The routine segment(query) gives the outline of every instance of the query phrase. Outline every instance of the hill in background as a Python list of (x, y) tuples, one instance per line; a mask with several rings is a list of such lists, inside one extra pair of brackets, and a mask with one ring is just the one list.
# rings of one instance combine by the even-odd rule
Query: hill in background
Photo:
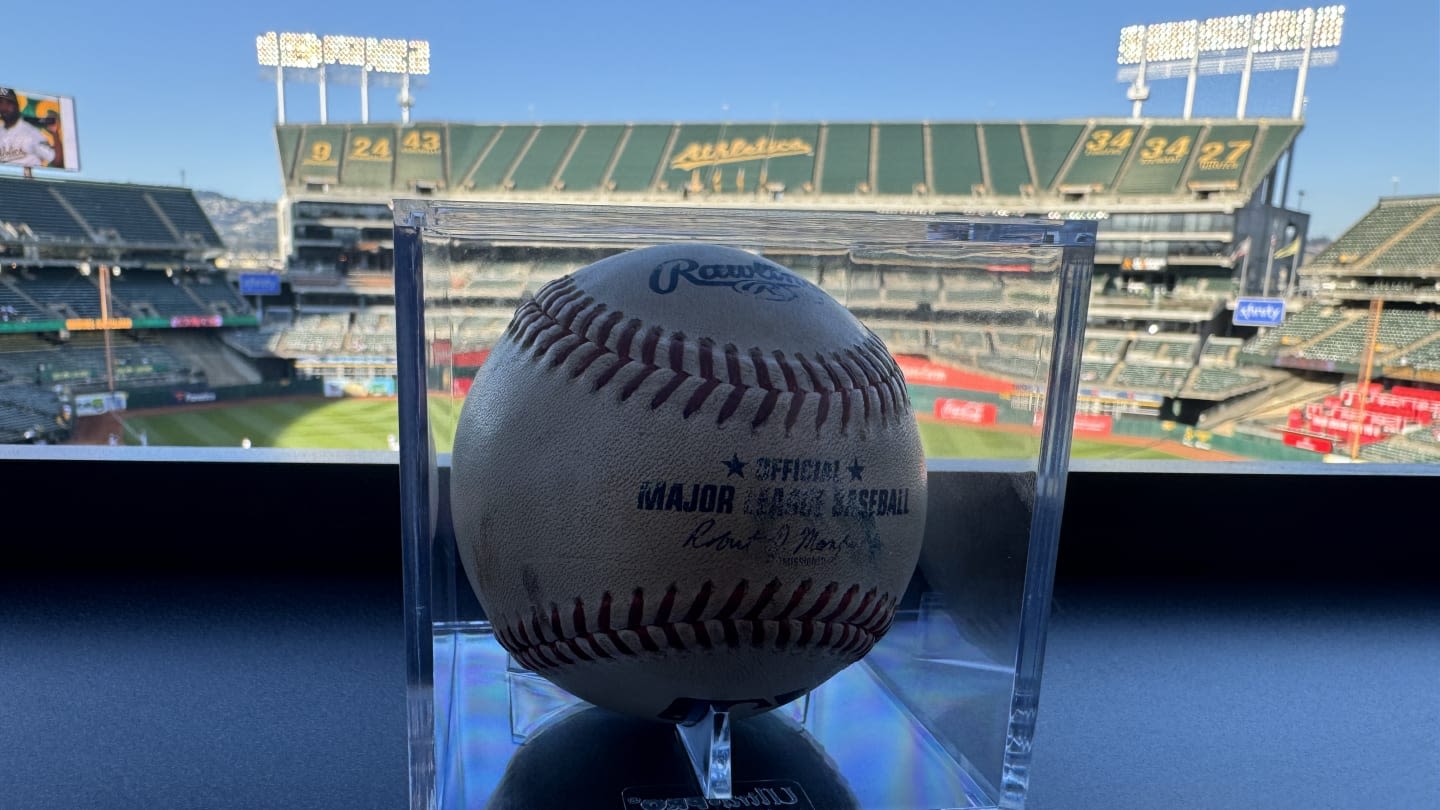
[(260, 202), (239, 200), (213, 192), (196, 190), (195, 197), (211, 221), (231, 256), (238, 257), (264, 258), (278, 260), (277, 208), (275, 202)]

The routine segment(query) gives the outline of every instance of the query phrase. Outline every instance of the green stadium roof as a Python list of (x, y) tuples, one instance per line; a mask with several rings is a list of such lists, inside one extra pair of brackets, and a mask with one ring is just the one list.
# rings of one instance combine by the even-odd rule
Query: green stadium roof
[(1132, 200), (1161, 198), (1186, 199), (1214, 195), (1243, 202), (1275, 165), (1303, 126), (1299, 121), (1212, 119), (1094, 119), (1068, 122), (704, 123), (648, 124), (459, 124), (455, 123), (278, 125), (277, 142), (287, 189), (294, 195), (315, 189), (328, 193), (407, 196), (428, 190), (453, 197), (550, 199), (682, 199), (742, 202), (784, 191), (786, 203), (864, 201), (926, 206), (972, 204), (978, 199)]

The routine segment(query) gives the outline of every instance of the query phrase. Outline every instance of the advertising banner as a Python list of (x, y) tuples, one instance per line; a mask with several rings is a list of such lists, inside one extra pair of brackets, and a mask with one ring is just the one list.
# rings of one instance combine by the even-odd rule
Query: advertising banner
[(987, 425), (996, 423), (998, 410), (995, 404), (958, 399), (936, 398), (934, 409), (935, 417), (944, 421), (978, 425)]
[(1007, 381), (967, 372), (959, 369), (935, 363), (924, 357), (909, 355), (896, 355), (894, 359), (902, 372), (906, 382), (910, 384), (955, 388), (992, 393), (1009, 393), (1015, 389), (1015, 385)]
[(100, 393), (75, 397), (74, 410), (78, 416), (92, 416), (101, 415), (113, 411), (122, 411), (127, 409), (127, 392), (120, 391), (118, 392)]
[(1334, 451), (1334, 444), (1332, 440), (1309, 436), (1298, 433), (1286, 433), (1284, 437), (1285, 444), (1301, 449), (1322, 453), (1329, 453)]
[(1285, 312), (1285, 300), (1276, 298), (1242, 297), (1237, 300), (1232, 319), (1233, 325), (1278, 326), (1283, 323)]
[(281, 294), (281, 280), (279, 274), (269, 273), (242, 273), (239, 277), (239, 293), (243, 296), (272, 296)]

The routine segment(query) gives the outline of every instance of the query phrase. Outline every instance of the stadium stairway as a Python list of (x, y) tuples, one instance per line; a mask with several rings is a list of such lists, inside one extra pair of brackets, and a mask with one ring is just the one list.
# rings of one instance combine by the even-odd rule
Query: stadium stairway
[(1234, 403), (1227, 403), (1212, 410), (1205, 426), (1209, 430), (1228, 435), (1240, 424), (1248, 421), (1276, 418), (1286, 415), (1292, 407), (1301, 406), (1307, 402), (1314, 401), (1334, 392), (1335, 384), (1328, 382), (1320, 382), (1302, 379), (1286, 379), (1273, 387), (1239, 398)]
[(210, 385), (219, 386), (254, 384), (262, 381), (261, 373), (238, 356), (236, 352), (208, 331), (197, 331), (173, 330), (163, 336), (164, 345), (193, 370), (203, 370)]

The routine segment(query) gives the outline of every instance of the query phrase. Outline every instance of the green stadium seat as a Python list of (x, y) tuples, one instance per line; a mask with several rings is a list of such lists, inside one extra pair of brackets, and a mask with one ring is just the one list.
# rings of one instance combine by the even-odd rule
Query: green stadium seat
[(403, 127), (399, 130), (394, 172), (395, 188), (404, 191), (411, 191), (419, 187), (448, 188), (450, 182), (447, 167), (447, 153), (448, 125), (441, 123), (420, 123)]
[(563, 169), (559, 179), (565, 191), (586, 191), (599, 189), (607, 169), (625, 131), (624, 126), (589, 126), (582, 128), (580, 139)]
[(869, 188), (871, 126), (867, 124), (830, 124), (825, 128), (822, 164), (819, 185), (819, 192), (834, 195), (845, 195), (865, 192)]
[(1116, 186), (1118, 192), (1124, 193), (1164, 195), (1174, 193), (1179, 189), (1182, 177), (1189, 163), (1192, 154), (1198, 147), (1197, 141), (1200, 131), (1199, 126), (1149, 126), (1140, 136), (1140, 148), (1134, 159), (1128, 165)]
[(347, 132), (340, 179), (343, 184), (357, 188), (384, 189), (390, 188), (393, 180), (395, 153), (397, 147), (396, 128), (392, 126), (354, 125)]
[(1235, 366), (1243, 341), (1238, 338), (1224, 338), (1216, 336), (1212, 336), (1207, 339), (1198, 362), (1203, 366), (1221, 368)]
[(1425, 371), (1440, 371), (1440, 333), (1437, 334), (1427, 342), (1410, 349), (1405, 353), (1405, 362), (1412, 368)]
[(1100, 384), (1106, 382), (1115, 367), (1116, 363), (1081, 362), (1080, 383)]
[(810, 124), (781, 124), (771, 127), (771, 139), (788, 145), (786, 154), (773, 157), (766, 161), (763, 171), (767, 182), (782, 187), (787, 194), (813, 193), (816, 162), (816, 151), (819, 141), (820, 126)]
[(1240, 189), (1246, 168), (1254, 158), (1254, 149), (1259, 128), (1253, 124), (1214, 125), (1201, 133), (1197, 147), (1198, 151), (1192, 163), (1192, 168), (1186, 182), (1189, 188), (1226, 191)]
[(1082, 350), (1083, 359), (1089, 361), (1107, 361), (1114, 362), (1119, 360), (1124, 356), (1129, 338), (1122, 335), (1093, 335), (1088, 335)]
[(224, 247), (222, 241), (192, 192), (187, 189), (174, 189), (153, 188), (145, 190), (145, 194), (152, 200), (180, 233), (182, 240), (193, 237), (199, 240), (204, 245), (216, 248)]
[(975, 187), (984, 185), (984, 170), (981, 165), (977, 124), (936, 124), (930, 127), (931, 137), (932, 172), (934, 181), (933, 193), (946, 196), (971, 195)]
[(1060, 183), (1059, 190), (1068, 192), (1072, 190), (1101, 191), (1110, 190), (1119, 172), (1133, 149), (1137, 147), (1141, 127), (1135, 124), (1126, 122), (1102, 122), (1093, 125), (1086, 131), (1080, 150), (1073, 160)]
[(500, 188), (536, 130), (534, 126), (504, 126), (482, 157), (467, 182), (476, 189), (495, 190)]
[(143, 188), (129, 185), (81, 182), (52, 183), (50, 188), (61, 196), (82, 217), (92, 230), (101, 233), (112, 231), (125, 241), (134, 244), (174, 245), (181, 242), (180, 234), (172, 230), (152, 209)]
[[(16, 279), (18, 290), (46, 309), (54, 311), (57, 306), (63, 308), (76, 317), (95, 318), (100, 316), (99, 289), (91, 278), (84, 277), (74, 269), (39, 269)], [(128, 316), (128, 312), (116, 303), (119, 310), (111, 315)]]
[(1052, 190), (1060, 170), (1076, 147), (1085, 127), (1078, 124), (1065, 124), (1031, 123), (1024, 126), (1030, 145), (1039, 190)]
[(1415, 274), (1425, 271), (1433, 271), (1440, 266), (1440, 198), (1404, 227), (1410, 230), (1402, 234), (1397, 230), (1398, 239), (1386, 246), (1382, 253), (1367, 265), (1367, 270), (1386, 271), (1409, 274)]
[(302, 127), (293, 126), (277, 125), (276, 130), (278, 153), (280, 158), (282, 175), (287, 183), (294, 182), (297, 178), (295, 172), (299, 158), (299, 150), (302, 132)]
[(1242, 350), (1244, 354), (1264, 356), (1271, 355), (1279, 349), (1299, 345), (1344, 322), (1349, 315), (1343, 310), (1323, 307), (1310, 307), (1289, 316), (1281, 326), (1251, 339), (1245, 343)]
[(48, 182), (38, 182), (18, 176), (0, 176), (0, 221), (27, 225), (37, 238), (65, 242), (88, 243), (94, 241), (89, 232), (55, 197), (50, 190), (55, 184)]
[(1301, 125), (1296, 123), (1284, 123), (1266, 122), (1260, 126), (1259, 141), (1255, 148), (1255, 154), (1246, 171), (1246, 185), (1251, 186), (1258, 185), (1264, 176), (1278, 161), (1280, 156), (1293, 141), (1301, 129)]
[(981, 128), (989, 170), (991, 193), (1006, 196), (1015, 196), (1034, 184), (1021, 137), (1021, 127), (1015, 124), (983, 124)]
[(1308, 272), (1338, 270), (1373, 259), (1371, 254), (1404, 229), (1422, 217), (1433, 216), (1429, 212), (1437, 206), (1437, 201), (1431, 198), (1416, 200), (1382, 200), (1373, 209), (1310, 262), (1306, 268)]
[(1189, 373), (1189, 369), (1164, 366), (1156, 366), (1133, 363), (1126, 361), (1115, 379), (1115, 384), (1127, 389), (1173, 395), (1177, 392)]
[(579, 130), (578, 126), (549, 125), (539, 127), (534, 139), (513, 170), (508, 178), (510, 187), (523, 191), (541, 191), (550, 190), (559, 170), (563, 158), (574, 143)]
[(877, 127), (876, 191), (881, 194), (898, 195), (913, 195), (918, 187), (926, 187), (924, 144), (922, 127), (917, 124), (882, 124)]
[(1226, 399), (1260, 389), (1270, 384), (1269, 380), (1259, 376), (1241, 373), (1231, 369), (1211, 367), (1200, 367), (1195, 370), (1183, 393), (1197, 398), (1217, 400)]
[(718, 167), (711, 165), (692, 166), (684, 159), (692, 157), (707, 146), (714, 148), (722, 139), (723, 126), (716, 124), (687, 124), (679, 127), (672, 149), (666, 159), (667, 163), (660, 180), (668, 190), (678, 193), (686, 189), (697, 192), (711, 190), (711, 178)]
[(1036, 359), (1012, 356), (992, 355), (982, 355), (977, 358), (977, 363), (982, 369), (1005, 377), (1018, 379), (1024, 381), (1033, 381), (1042, 379), (1045, 372), (1043, 361)]
[(673, 128), (668, 125), (635, 125), (629, 129), (628, 136), (621, 142), (621, 151), (608, 180), (613, 190), (621, 192), (639, 192), (650, 191)]
[(346, 127), (342, 125), (308, 125), (303, 127), (300, 150), (293, 176), (294, 185), (301, 186), (311, 183), (335, 183), (339, 181), (341, 161), (346, 143)]
[(481, 158), (500, 132), (499, 126), (456, 125), (449, 126), (448, 135), (448, 164), (446, 174), (452, 187), (464, 188), (477, 168)]

